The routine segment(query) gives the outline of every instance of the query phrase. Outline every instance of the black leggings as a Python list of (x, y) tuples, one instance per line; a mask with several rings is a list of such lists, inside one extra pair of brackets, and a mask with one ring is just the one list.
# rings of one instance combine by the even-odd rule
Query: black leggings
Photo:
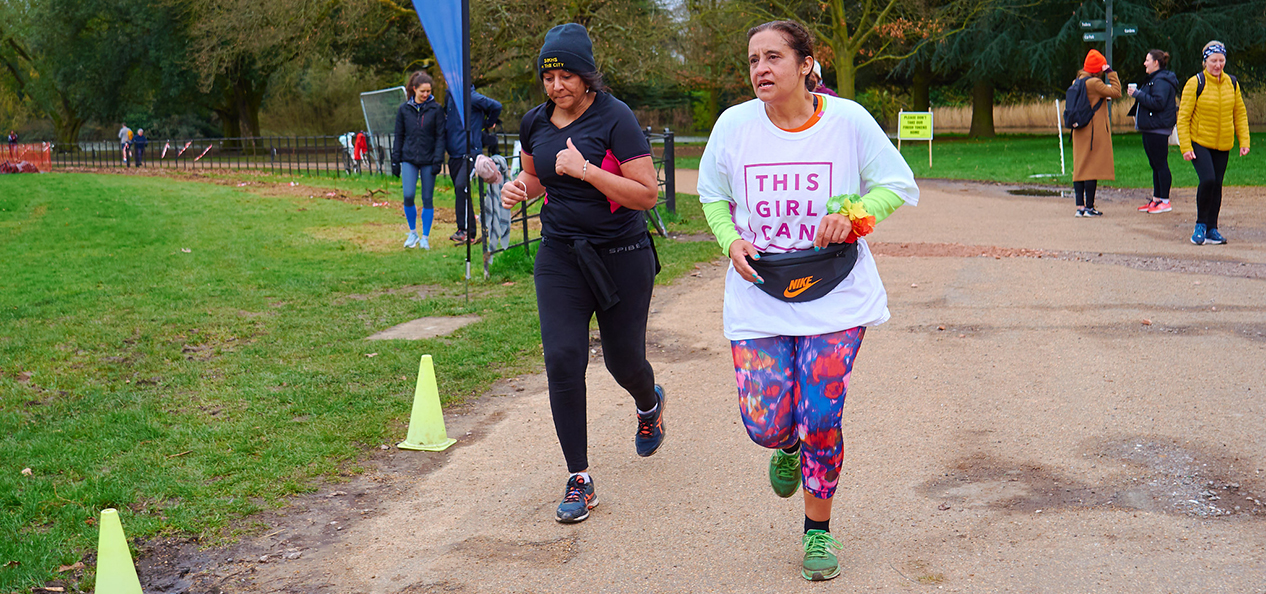
[(1192, 162), (1199, 179), (1196, 197), (1197, 211), (1197, 223), (1206, 225), (1207, 229), (1217, 229), (1222, 196), (1222, 185), (1229, 158), (1229, 151), (1221, 151), (1209, 149), (1193, 142), (1192, 147), (1195, 157)]
[(1169, 199), (1172, 182), (1172, 177), (1167, 160), (1169, 150), (1168, 135), (1149, 133), (1141, 133), (1143, 147), (1153, 174), (1153, 197), (1159, 199)]
[(474, 210), (474, 201), (481, 198), (469, 193), (477, 190), (471, 187), (470, 178), (470, 171), (467, 167), (469, 163), (465, 157), (449, 158), (449, 168), (450, 176), (454, 186), (456, 220), (458, 231), (465, 233), (470, 237), (478, 236), (478, 225)]
[(1094, 208), (1095, 193), (1097, 188), (1097, 180), (1085, 180), (1083, 181), (1074, 181), (1073, 184), (1076, 202), (1077, 207)]
[(619, 302), (604, 311), (587, 283), (571, 247), (562, 242), (545, 240), (536, 258), (534, 274), (551, 409), (558, 438), (570, 473), (588, 469), (585, 371), (589, 358), (589, 321), (596, 313), (606, 367), (618, 384), (630, 393), (640, 410), (648, 410), (656, 405), (654, 372), (645, 355), (646, 327), (655, 274), (655, 257), (650, 246), (615, 254), (599, 249), (599, 254), (617, 288)]

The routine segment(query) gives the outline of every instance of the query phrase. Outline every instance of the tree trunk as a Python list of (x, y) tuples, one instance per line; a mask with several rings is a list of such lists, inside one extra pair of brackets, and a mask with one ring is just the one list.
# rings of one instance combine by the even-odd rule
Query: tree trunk
[(982, 80), (975, 83), (972, 90), (972, 120), (969, 134), (970, 138), (991, 138), (995, 136), (993, 113), (993, 105), (994, 85), (990, 82)]
[(853, 61), (853, 56), (850, 54), (844, 58), (837, 53), (835, 65), (837, 84), (836, 92), (840, 96), (854, 101), (856, 93), (855, 89), (856, 67)]
[(911, 94), (911, 100), (912, 102), (911, 111), (924, 112), (931, 110), (930, 101), (930, 88), (933, 76), (931, 64), (925, 61), (918, 65), (913, 75)]
[(78, 150), (78, 137), (85, 121), (78, 115), (69, 101), (64, 94), (58, 92), (58, 108), (48, 115), (53, 121), (56, 141), (59, 145), (64, 146), (71, 150)]

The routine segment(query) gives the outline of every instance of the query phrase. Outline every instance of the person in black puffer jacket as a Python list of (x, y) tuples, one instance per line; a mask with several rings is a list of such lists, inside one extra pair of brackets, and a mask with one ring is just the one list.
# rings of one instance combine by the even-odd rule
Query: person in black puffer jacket
[(1178, 78), (1166, 68), (1170, 57), (1168, 53), (1154, 48), (1147, 53), (1144, 63), (1147, 74), (1137, 88), (1132, 88), (1127, 91), (1136, 101), (1129, 114), (1135, 118), (1135, 126), (1141, 133), (1143, 146), (1153, 172), (1153, 198), (1149, 203), (1139, 207), (1139, 211), (1155, 214), (1171, 211), (1170, 196), (1172, 178), (1167, 159), (1169, 147), (1168, 139), (1177, 122), (1177, 106), (1176, 99), (1179, 89)]
[[(406, 89), (408, 100), (398, 108), (392, 148), (392, 174), (402, 178), (404, 208), (410, 231), (403, 247), (429, 249), (429, 234), (433, 220), (433, 198), (435, 178), (442, 170), (445, 146), (446, 115), (432, 94), (432, 78), (424, 72), (417, 71), (410, 76)], [(417, 210), (415, 204), (415, 196), (419, 180), (421, 184), (423, 231), (420, 237), (416, 229)]]

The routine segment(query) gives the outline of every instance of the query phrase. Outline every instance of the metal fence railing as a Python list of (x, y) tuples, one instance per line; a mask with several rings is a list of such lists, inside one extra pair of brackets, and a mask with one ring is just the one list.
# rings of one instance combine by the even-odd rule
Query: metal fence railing
[(146, 148), (138, 160), (134, 145), (126, 150), (120, 141), (81, 141), (72, 147), (53, 145), (52, 168), (98, 168), (143, 167), (190, 170), (257, 170), (288, 174), (326, 174), (335, 176), (347, 174), (370, 173), (382, 174), (390, 171), (390, 154), (393, 135), (367, 136), (367, 149), (360, 155), (356, 154), (353, 135), (340, 136), (215, 138), (149, 139)]

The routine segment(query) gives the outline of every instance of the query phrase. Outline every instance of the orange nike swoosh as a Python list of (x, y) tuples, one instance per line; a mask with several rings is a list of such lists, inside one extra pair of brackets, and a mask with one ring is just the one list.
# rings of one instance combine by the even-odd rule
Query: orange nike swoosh
[(798, 289), (794, 290), (788, 289), (784, 290), (784, 296), (788, 298), (793, 298), (800, 294), (809, 288), (818, 283), (821, 279), (817, 279)]

